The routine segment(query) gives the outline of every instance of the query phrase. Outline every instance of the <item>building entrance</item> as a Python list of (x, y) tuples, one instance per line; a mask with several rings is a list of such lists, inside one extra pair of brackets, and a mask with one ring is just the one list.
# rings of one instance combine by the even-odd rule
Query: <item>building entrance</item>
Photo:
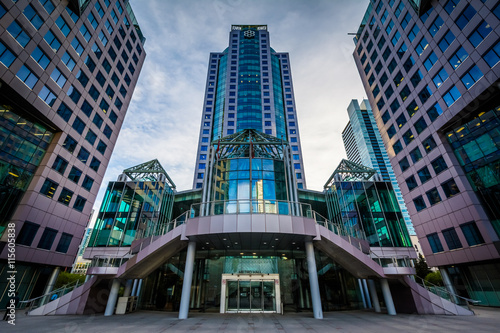
[(221, 302), (220, 313), (248, 313), (252, 312), (267, 313), (276, 313), (281, 311), (280, 290), (279, 274), (222, 274)]

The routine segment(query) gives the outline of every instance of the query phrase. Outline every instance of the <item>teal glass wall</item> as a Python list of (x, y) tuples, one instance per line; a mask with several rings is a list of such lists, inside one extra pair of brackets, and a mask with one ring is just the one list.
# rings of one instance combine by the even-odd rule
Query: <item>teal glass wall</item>
[(280, 64), (278, 56), (272, 54), (271, 57), (272, 66), (273, 84), (274, 103), (275, 111), (276, 133), (276, 137), (286, 140), (288, 136), (287, 137), (286, 125), (285, 112), (283, 98), (283, 92), (281, 72)]
[[(259, 40), (259, 34), (256, 28), (245, 30), (240, 31), (240, 38), (238, 72), (237, 112), (237, 131), (251, 128), (263, 133), (262, 123), (261, 79), (260, 57)], [(255, 35), (251, 38), (245, 38), (245, 31), (249, 30), (255, 31)]]
[[(173, 197), (173, 192), (170, 196), (170, 188), (162, 182), (138, 181), (116, 182), (110, 182), (106, 191), (89, 243), (88, 247), (96, 247), (105, 246), (109, 247), (118, 246), (130, 246), (133, 240), (135, 240), (139, 227), (144, 228), (155, 228), (158, 224), (163, 222), (160, 217), (171, 215), (167, 211), (160, 213), (161, 205), (172, 207)], [(169, 193), (164, 193), (165, 189)]]
[(480, 112), (475, 119), (453, 129), (446, 134), (448, 140), (451, 145), (458, 160), (465, 172), (470, 184), (482, 202), (482, 206), (486, 211), (495, 230), (498, 236), (500, 236), (500, 131), (500, 106), (486, 112)]
[(27, 120), (16, 113), (16, 110), (6, 105), (0, 104), (0, 237), (1, 237), (9, 220), (31, 181), (36, 169), (39, 165), (53, 137), (53, 133), (45, 127), (41, 125)]
[(216, 201), (220, 200), (225, 201), (226, 209), (226, 213), (236, 213), (239, 205), (239, 213), (250, 213), (250, 203), (252, 206), (252, 212), (264, 212), (265, 206), (269, 208), (270, 205), (278, 205), (277, 201), (287, 201), (287, 189), (285, 177), (285, 166), (283, 161), (279, 160), (259, 158), (236, 158), (217, 161), (214, 170), (214, 176), (215, 186), (213, 186), (213, 193), (210, 194), (211, 201)]
[[(225, 93), (226, 95), (226, 86), (227, 64), (227, 49), (226, 49), (223, 56), (220, 59), (219, 66), (219, 70), (217, 84), (216, 97), (214, 110), (213, 115), (213, 125), (212, 140), (214, 141), (223, 136), (223, 128), (224, 108), (226, 104)], [(215, 87), (208, 87), (208, 89), (212, 88), (215, 89)]]
[(335, 181), (333, 185), (326, 190), (326, 198), (330, 220), (341, 223), (347, 227), (363, 231), (371, 246), (381, 247), (408, 247), (412, 246), (407, 229), (394, 192), (390, 182), (361, 181)]

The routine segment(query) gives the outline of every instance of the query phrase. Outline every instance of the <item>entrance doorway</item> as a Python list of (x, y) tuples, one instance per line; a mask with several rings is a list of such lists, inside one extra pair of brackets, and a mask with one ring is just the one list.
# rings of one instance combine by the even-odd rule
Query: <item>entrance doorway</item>
[(220, 313), (249, 313), (253, 312), (264, 313), (277, 313), (281, 311), (279, 274), (222, 274), (221, 302)]

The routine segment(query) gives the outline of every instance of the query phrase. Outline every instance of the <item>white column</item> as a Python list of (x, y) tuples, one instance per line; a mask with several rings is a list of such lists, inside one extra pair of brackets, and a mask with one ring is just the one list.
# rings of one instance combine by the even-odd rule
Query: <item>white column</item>
[(372, 304), (374, 308), (375, 312), (380, 313), (381, 311), (380, 304), (377, 293), (375, 283), (372, 279), (368, 280), (368, 285), (372, 301)]
[(141, 289), (142, 287), (143, 279), (140, 279), (138, 283), (137, 290), (135, 296), (137, 296), (137, 298), (140, 294)]
[(390, 315), (396, 315), (396, 311), (394, 305), (390, 289), (387, 279), (384, 278), (380, 280), (381, 282), (381, 286), (388, 313)]
[(182, 289), (181, 299), (179, 311), (179, 319), (187, 319), (189, 310), (190, 296), (192, 281), (194, 265), (195, 254), (196, 246), (196, 242), (190, 241), (188, 245), (184, 273), (184, 277)]
[(368, 287), (367, 284), (366, 279), (362, 279), (363, 287), (364, 292), (366, 296), (367, 304), (368, 308), (372, 308), (371, 300), (370, 299), (370, 295), (368, 291)]
[(128, 297), (131, 296), (132, 282), (132, 280), (130, 279), (126, 281), (126, 283), (123, 295), (124, 297)]
[(367, 303), (366, 301), (364, 292), (362, 284), (361, 279), (358, 279), (358, 284), (360, 291), (362, 299), (363, 305), (366, 310), (367, 307)]
[(104, 316), (110, 316), (114, 314), (114, 312), (118, 296), (119, 289), (120, 287), (120, 283), (119, 279), (113, 279), (113, 281), (108, 299), (106, 307), (104, 314)]
[(55, 267), (47, 283), (43, 295), (50, 293), (52, 291), (55, 284), (57, 280), (58, 276), (60, 272), (60, 267)]
[(314, 318), (319, 319), (323, 319), (322, 307), (321, 302), (316, 264), (314, 251), (314, 247), (312, 241), (306, 241), (305, 246), (307, 257), (308, 272), (310, 285), (312, 302), (313, 306), (313, 310)]
[(138, 279), (134, 279), (133, 284), (132, 290), (131, 292), (131, 296), (136, 296), (137, 287), (138, 281)]
[(457, 295), (457, 293), (445, 268), (439, 268), (439, 270), (441, 274), (442, 279), (446, 288), (450, 294), (450, 299), (456, 304), (458, 303), (456, 295)]

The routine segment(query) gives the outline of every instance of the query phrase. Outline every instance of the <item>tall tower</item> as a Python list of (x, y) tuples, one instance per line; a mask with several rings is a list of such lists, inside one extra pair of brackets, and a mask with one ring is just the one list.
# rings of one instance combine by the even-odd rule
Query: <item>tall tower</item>
[(209, 146), (211, 142), (216, 142), (226, 136), (240, 132), (244, 130), (251, 129), (290, 143), (294, 170), (298, 188), (306, 188), (306, 184), (302, 156), (289, 57), (287, 53), (279, 53), (270, 48), (270, 37), (266, 25), (232, 25), (229, 37), (229, 47), (222, 52), (210, 54), (209, 65), (195, 171), (193, 183), (193, 188), (201, 188), (206, 172)]
[[(24, 299), (39, 295), (55, 280), (58, 271), (70, 267), (73, 263), (86, 228), (90, 213), (108, 164), (145, 58), (144, 44), (145, 40), (128, 1), (120, 0), (55, 1), (51, 0), (17, 1), (1, 0), (0, 5), (0, 74), (0, 273), (0, 290), (7, 290), (6, 272), (8, 251), (8, 234), (12, 234), (10, 226), (15, 225), (17, 286), (20, 298)], [(0, 299), (0, 308), (8, 301), (7, 293), (3, 293)]]
[(491, 290), (489, 281), (500, 280), (500, 253), (498, 245), (500, 240), (500, 178), (498, 173), (500, 162), (500, 113), (500, 92), (498, 83), (500, 79), (500, 4), (496, 1), (469, 0), (429, 1), (371, 1), (356, 36), (354, 58), (368, 98), (426, 259), (430, 266), (439, 266), (444, 280), (457, 282), (458, 291), (471, 298), (481, 301), (482, 305), (500, 306), (500, 289), (491, 291), (497, 296), (489, 297), (485, 290)]
[(391, 181), (395, 194), (410, 235), (415, 235), (414, 229), (393, 170), (376, 123), (370, 106), (368, 100), (363, 100), (360, 105), (357, 100), (352, 100), (348, 108), (349, 121), (342, 133), (342, 136), (348, 159), (354, 162), (373, 168), (381, 177), (385, 181)]

